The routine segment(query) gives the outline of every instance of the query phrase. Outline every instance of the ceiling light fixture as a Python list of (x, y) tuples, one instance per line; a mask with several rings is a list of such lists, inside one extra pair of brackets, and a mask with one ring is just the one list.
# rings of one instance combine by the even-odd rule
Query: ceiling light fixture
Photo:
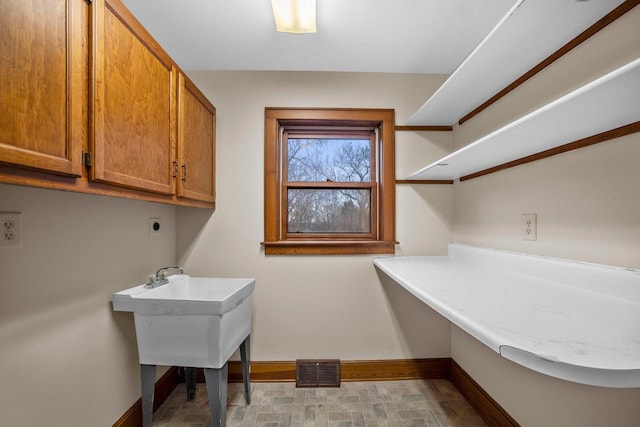
[(276, 26), (277, 32), (300, 33), (316, 33), (316, 0), (271, 0)]

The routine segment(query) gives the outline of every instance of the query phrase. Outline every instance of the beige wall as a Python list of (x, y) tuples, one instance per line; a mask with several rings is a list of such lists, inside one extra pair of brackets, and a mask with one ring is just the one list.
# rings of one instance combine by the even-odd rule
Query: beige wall
[[(252, 357), (256, 360), (293, 360), (299, 358), (338, 358), (346, 360), (439, 357), (449, 355), (449, 323), (394, 285), (378, 275), (369, 256), (265, 256), (260, 244), (263, 239), (263, 173), (264, 107), (324, 107), (395, 108), (397, 124), (404, 124), (408, 118), (442, 81), (442, 77), (412, 75), (320, 73), (226, 72), (191, 72), (190, 76), (217, 108), (218, 191), (216, 212), (210, 219), (191, 209), (180, 209), (177, 216), (178, 258), (190, 274), (224, 276), (250, 276), (256, 278), (252, 343)], [(397, 238), (400, 242), (398, 252), (404, 254), (444, 254), (449, 240), (452, 216), (452, 187), (399, 186), (397, 197)], [(401, 173), (420, 166), (411, 162), (417, 156), (434, 159), (451, 150), (451, 135), (446, 133), (417, 134), (405, 132), (397, 134), (398, 168)]]
[[(640, 134), (628, 136), (460, 183), (454, 184), (454, 213), (453, 242), (640, 269)], [(532, 372), (500, 357), (457, 328), (452, 329), (452, 357), (466, 370), (524, 427), (561, 426), (565, 427), (636, 426), (640, 417), (640, 389), (621, 390), (579, 385)], [(637, 39), (640, 26), (640, 8), (636, 8), (627, 15), (470, 121), (454, 128), (454, 146), (460, 147), (627, 62), (640, 56), (640, 44), (630, 42)], [(538, 213), (538, 241), (524, 241), (521, 237), (521, 216), (525, 213)]]
[[(106, 426), (112, 424), (140, 398), (138, 359), (132, 314), (113, 313), (110, 300), (113, 292), (144, 282), (146, 276), (157, 268), (175, 262), (175, 207), (165, 205), (0, 184), (0, 211), (21, 211), (23, 240), (21, 247), (0, 248), (0, 376), (3, 385), (0, 389), (0, 426)], [(148, 218), (162, 218), (161, 236), (149, 237)]]
[[(454, 196), (455, 210), (455, 222), (452, 240), (456, 242), (590, 262), (640, 269), (640, 169), (637, 164), (640, 157), (640, 134), (636, 133), (628, 136), (464, 182), (455, 184)], [(537, 241), (523, 241), (521, 218), (524, 213), (537, 213)]]

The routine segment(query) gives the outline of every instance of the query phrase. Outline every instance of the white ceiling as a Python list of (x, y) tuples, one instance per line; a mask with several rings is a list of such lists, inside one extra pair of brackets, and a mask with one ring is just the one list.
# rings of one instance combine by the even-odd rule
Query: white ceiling
[(337, 71), (450, 74), (514, 4), (516, 0), (317, 0), (317, 34), (289, 34), (276, 32), (269, 0), (123, 0), (125, 4), (180, 66), (186, 70), (266, 70), (289, 71)]

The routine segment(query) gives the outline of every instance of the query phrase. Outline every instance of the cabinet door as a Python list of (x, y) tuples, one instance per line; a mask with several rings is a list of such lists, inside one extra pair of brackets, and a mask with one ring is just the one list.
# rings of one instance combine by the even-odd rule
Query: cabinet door
[(92, 5), (93, 43), (93, 75), (92, 100), (90, 104), (93, 108), (93, 132), (90, 139), (94, 156), (90, 179), (103, 182), (164, 194), (174, 194), (173, 169), (172, 165), (175, 151), (175, 115), (174, 108), (176, 71), (170, 58), (122, 4), (119, 0), (94, 0)]
[(82, 169), (81, 158), (83, 126), (82, 109), (86, 102), (82, 85), (85, 81), (83, 63), (86, 59), (82, 44), (83, 40), (82, 13), (87, 11), (81, 0), (0, 0), (0, 162), (29, 167), (66, 175), (80, 176)]
[(179, 176), (177, 188), (177, 195), (184, 198), (213, 203), (215, 199), (215, 138), (216, 112), (214, 107), (188, 78), (180, 74), (179, 78), (178, 105), (178, 152)]

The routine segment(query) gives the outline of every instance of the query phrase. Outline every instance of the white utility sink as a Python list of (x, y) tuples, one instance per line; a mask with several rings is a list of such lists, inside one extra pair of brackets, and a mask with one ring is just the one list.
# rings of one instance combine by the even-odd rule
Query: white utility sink
[[(143, 387), (143, 426), (151, 425), (153, 386), (156, 365), (185, 367), (193, 373), (193, 368), (205, 368), (213, 426), (225, 426), (227, 362), (235, 350), (240, 347), (245, 387), (245, 397), (248, 404), (250, 399), (249, 380), (249, 339), (251, 327), (252, 296), (255, 285), (255, 279), (225, 278), (197, 278), (182, 274), (170, 276), (167, 283), (153, 288), (143, 284), (112, 294), (113, 310), (134, 312), (135, 325)], [(187, 376), (187, 387), (195, 391), (195, 384), (190, 385)]]
[(197, 278), (186, 275), (169, 276), (169, 283), (155, 288), (147, 288), (142, 285), (118, 292), (113, 294), (113, 307), (115, 311), (129, 311), (134, 313), (140, 363), (144, 364), (212, 368), (221, 368), (250, 332), (251, 320), (252, 294), (255, 286), (255, 279), (219, 278)]

